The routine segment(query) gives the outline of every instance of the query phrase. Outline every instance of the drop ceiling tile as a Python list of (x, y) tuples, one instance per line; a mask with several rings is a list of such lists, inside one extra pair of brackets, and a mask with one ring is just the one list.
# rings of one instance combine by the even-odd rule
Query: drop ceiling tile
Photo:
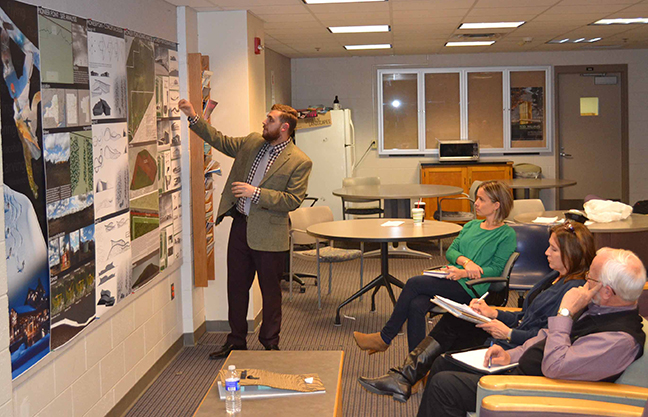
[[(295, 20), (297, 21), (285, 22), (264, 22), (264, 30), (268, 30), (279, 29), (277, 30), (286, 29), (298, 29), (296, 28), (309, 29), (315, 27), (315, 25), (312, 20)], [(318, 27), (324, 28), (323, 24)]]
[(449, 12), (454, 9), (459, 9), (468, 10), (474, 5), (474, 0), (452, 0), (440, 1), (418, 0), (391, 0), (390, 2), (393, 11), (410, 10), (427, 10), (431, 9), (436, 10), (443, 10), (443, 13)]
[(479, 0), (474, 7), (479, 8), (491, 8), (514, 7), (527, 7), (548, 6), (552, 6), (559, 3), (559, 0)]
[(488, 17), (500, 19), (496, 21), (512, 21), (508, 16), (522, 17), (522, 20), (529, 20), (539, 14), (547, 10), (547, 7), (517, 7), (513, 8), (473, 8), (467, 15), (467, 21), (474, 21), (473, 18), (482, 17)]
[(339, 3), (333, 4), (328, 4), (306, 5), (305, 8), (314, 14), (349, 13), (363, 13), (372, 12), (370, 13), (380, 12), (389, 13), (389, 1), (385, 2), (358, 3), (340, 4)]
[(314, 19), (311, 14), (274, 14), (270, 15), (264, 15), (263, 19), (267, 22), (277, 23), (278, 22), (289, 22), (298, 21), (316, 23), (315, 17)]
[(257, 6), (278, 5), (291, 5), (303, 4), (302, 0), (208, 0), (213, 4), (217, 6), (224, 7), (237, 7), (240, 9), (245, 9), (249, 7)]
[(626, 9), (623, 9), (630, 12), (635, 11), (644, 11), (648, 10), (648, 1), (643, 1), (643, 2), (630, 6)]
[(453, 14), (439, 13), (438, 11), (428, 10), (409, 10), (407, 11), (396, 11), (392, 13), (392, 15), (394, 22), (407, 22), (408, 19), (430, 19), (431, 23), (438, 22), (461, 22), (464, 16), (464, 13)]
[(546, 14), (556, 14), (579, 15), (585, 11), (589, 14), (597, 13), (604, 16), (608, 14), (617, 12), (622, 9), (627, 7), (624, 5), (617, 5), (611, 4), (609, 5), (589, 5), (585, 7), (583, 6), (563, 6), (561, 5), (555, 6), (546, 11)]
[(622, 5), (626, 6), (635, 4), (640, 3), (640, 0), (563, 0), (560, 2), (560, 6), (586, 6), (588, 7), (594, 5), (609, 5), (613, 4), (618, 5)]
[(579, 23), (585, 25), (603, 18), (607, 16), (603, 14), (592, 14), (588, 13), (572, 14), (550, 14), (544, 13), (533, 19), (533, 22), (556, 22)]
[[(301, 14), (310, 14), (309, 10), (305, 7), (301, 5), (284, 5), (280, 6), (255, 6), (249, 7), (246, 9), (260, 17), (270, 14), (272, 15), (277, 14), (288, 14), (292, 15)], [(224, 10), (241, 10), (241, 7), (225, 7)]]
[(390, 20), (389, 12), (377, 12), (357, 13), (319, 13), (315, 14), (315, 17), (326, 26), (341, 25), (353, 25), (376, 24), (388, 24)]

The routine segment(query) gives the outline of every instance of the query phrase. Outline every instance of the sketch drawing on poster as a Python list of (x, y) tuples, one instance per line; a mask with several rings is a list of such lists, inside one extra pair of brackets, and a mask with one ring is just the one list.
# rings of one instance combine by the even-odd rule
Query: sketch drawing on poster
[(122, 29), (117, 28), (110, 25), (94, 21), (88, 21), (88, 53), (92, 114), (93, 120), (110, 119), (127, 119), (127, 86), (125, 48), (125, 42)]
[(17, 377), (49, 353), (50, 333), (50, 291), (46, 240), (47, 230), (45, 211), (45, 184), (42, 155), (42, 131), (39, 125), (38, 106), (41, 102), (40, 81), (40, 53), (38, 46), (37, 8), (30, 5), (2, 0), (0, 6), (0, 51), (2, 55), (2, 81), (0, 85), (0, 100), (2, 119), (3, 182), (5, 226), (5, 248), (7, 275), (9, 314), (9, 346), (11, 358), (12, 378)]
[(128, 140), (126, 131), (127, 127), (126, 122), (104, 123), (93, 125), (94, 176), (95, 208), (95, 215), (97, 219), (119, 212), (128, 208), (129, 192), (129, 167)]
[(156, 129), (155, 69), (153, 37), (129, 31), (125, 31), (127, 57), (126, 66), (128, 94), (128, 125), (129, 143), (133, 144), (149, 142), (157, 138)]
[(126, 212), (96, 224), (95, 235), (97, 242), (105, 242), (105, 244), (97, 245), (96, 261), (97, 279), (97, 289), (96, 296), (97, 314), (100, 316), (117, 302), (123, 299), (130, 294), (131, 288), (130, 218), (130, 214)]

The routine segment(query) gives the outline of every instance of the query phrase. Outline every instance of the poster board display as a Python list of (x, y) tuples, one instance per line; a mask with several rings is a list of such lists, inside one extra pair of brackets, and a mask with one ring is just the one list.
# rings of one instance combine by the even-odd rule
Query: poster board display
[(62, 347), (93, 321), (159, 274), (159, 270), (179, 266), (182, 261), (181, 145), (179, 115), (179, 70), (176, 44), (85, 18), (9, 0), (0, 0), (2, 67), (3, 80), (0, 84), (3, 184), (5, 207), (5, 249), (8, 285), (10, 346), (12, 377), (19, 376), (54, 349)]

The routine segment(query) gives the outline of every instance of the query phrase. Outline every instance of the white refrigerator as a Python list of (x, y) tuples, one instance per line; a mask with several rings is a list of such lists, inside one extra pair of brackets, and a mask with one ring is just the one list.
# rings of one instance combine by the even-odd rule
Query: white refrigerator
[(349, 108), (342, 110), (331, 110), (331, 125), (323, 127), (300, 129), (295, 132), (296, 145), (313, 161), (313, 166), (309, 181), (307, 193), (309, 197), (315, 197), (319, 198), (317, 205), (326, 205), (330, 207), (336, 220), (342, 220), (342, 206), (340, 197), (333, 196), (332, 191), (342, 187), (343, 178), (352, 177), (355, 160), (355, 146), (354, 129)]

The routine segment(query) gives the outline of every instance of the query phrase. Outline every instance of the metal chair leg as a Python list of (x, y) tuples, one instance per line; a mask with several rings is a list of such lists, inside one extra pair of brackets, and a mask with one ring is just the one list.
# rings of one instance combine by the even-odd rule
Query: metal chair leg
[(317, 280), (318, 302), (318, 309), (321, 310), (321, 292), (320, 271), (320, 248), (319, 239), (316, 239), (316, 246), (317, 268)]
[(289, 301), (293, 302), (292, 301), (292, 293), (293, 271), (293, 246), (292, 237), (291, 235), (289, 250), (289, 281)]

